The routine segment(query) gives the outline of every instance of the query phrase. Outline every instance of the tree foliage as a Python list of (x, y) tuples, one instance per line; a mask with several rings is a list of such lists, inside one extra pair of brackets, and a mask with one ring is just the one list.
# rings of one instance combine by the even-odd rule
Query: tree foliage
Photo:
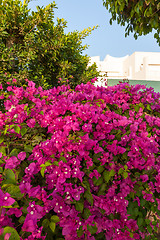
[(0, 3), (0, 74), (6, 73), (13, 78), (15, 74), (17, 78), (21, 80), (27, 78), (31, 79), (41, 85), (46, 86), (56, 86), (60, 77), (62, 82), (67, 78), (72, 78), (71, 85), (73, 87), (82, 82), (86, 82), (94, 76), (99, 76), (95, 65), (88, 67), (89, 58), (87, 55), (83, 56), (83, 52), (87, 47), (82, 44), (83, 39), (89, 35), (95, 27), (86, 29), (81, 32), (77, 31), (65, 33), (65, 29), (68, 25), (64, 19), (59, 19), (55, 20), (54, 13), (56, 6), (55, 1), (45, 7), (37, 7), (37, 10), (31, 12), (28, 6), (30, 0), (22, 2), (19, 0), (1, 0)]
[(118, 0), (114, 1), (110, 0), (103, 0), (103, 4), (109, 11), (112, 15), (111, 20), (110, 18), (110, 23), (111, 25), (113, 20), (118, 20), (116, 21), (124, 27), (127, 22), (127, 26), (125, 30), (125, 36), (127, 36), (132, 32), (134, 32), (134, 36), (136, 40), (138, 36), (145, 35), (149, 33), (154, 29), (155, 31), (154, 37), (156, 38), (158, 44), (160, 45), (160, 1), (158, 0), (135, 0), (137, 1), (131, 0)]

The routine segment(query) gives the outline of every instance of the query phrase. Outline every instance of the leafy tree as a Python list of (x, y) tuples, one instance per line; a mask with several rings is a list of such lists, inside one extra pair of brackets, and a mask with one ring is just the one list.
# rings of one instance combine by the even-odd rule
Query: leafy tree
[(127, 36), (132, 32), (134, 32), (134, 36), (136, 40), (138, 36), (149, 34), (154, 28), (155, 32), (154, 36), (156, 39), (160, 47), (160, 1), (158, 0), (126, 0), (103, 0), (103, 4), (109, 11), (112, 15), (111, 20), (110, 18), (110, 23), (111, 25), (113, 20), (118, 20), (116, 21), (124, 27), (127, 22), (127, 26), (125, 30), (125, 36)]
[(76, 31), (68, 33), (63, 32), (67, 25), (66, 21), (63, 19), (58, 19), (55, 22), (54, 15), (54, 11), (56, 7), (55, 1), (45, 7), (37, 7), (37, 10), (31, 12), (28, 6), (29, 0), (22, 2), (19, 0), (0, 0), (0, 70), (1, 78), (6, 78), (5, 72), (9, 78), (14, 77), (21, 80), (27, 78), (31, 79), (39, 85), (46, 87), (57, 86), (60, 77), (62, 82), (69, 77), (73, 80), (69, 83), (73, 87), (82, 82), (86, 82), (92, 78), (98, 75), (95, 64), (88, 68), (89, 57), (87, 55), (83, 56), (83, 52), (87, 47), (82, 44), (83, 39), (89, 35), (95, 27), (86, 29), (81, 32)]

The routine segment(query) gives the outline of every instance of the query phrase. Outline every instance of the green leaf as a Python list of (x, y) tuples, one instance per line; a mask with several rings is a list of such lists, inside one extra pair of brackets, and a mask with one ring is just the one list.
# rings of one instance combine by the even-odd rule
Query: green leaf
[(53, 164), (49, 161), (46, 161), (45, 164), (40, 165), (42, 166), (43, 165), (47, 167), (47, 166), (51, 166)]
[(102, 173), (104, 170), (105, 169), (104, 166), (102, 166), (102, 165), (97, 168), (98, 173)]
[(98, 154), (95, 154), (92, 156), (94, 164), (95, 163), (99, 163), (99, 162), (98, 158), (101, 157), (102, 154), (100, 153), (96, 153)]
[(151, 221), (150, 219), (145, 219), (146, 224), (149, 225)]
[(67, 161), (65, 157), (60, 157), (59, 160), (64, 162), (67, 163)]
[(57, 215), (53, 215), (51, 218), (51, 221), (55, 223), (58, 223), (60, 220), (58, 216)]
[(17, 156), (20, 151), (21, 150), (14, 148), (16, 149), (14, 149), (10, 152), (10, 156)]
[(43, 178), (44, 176), (44, 172), (45, 174), (46, 167), (44, 166), (45, 167), (41, 167), (40, 172), (42, 176)]
[(24, 224), (25, 218), (24, 216), (23, 216), (21, 216), (18, 221), (18, 222), (22, 224), (23, 222)]
[(48, 219), (44, 219), (42, 223), (42, 225), (45, 229), (46, 228), (48, 227), (50, 223)]
[(155, 213), (156, 209), (154, 205), (151, 206), (151, 210), (154, 214)]
[(93, 181), (94, 185), (98, 186), (102, 184), (103, 182), (104, 181), (102, 176), (97, 179), (96, 177), (93, 177)]
[(55, 232), (56, 224), (56, 223), (52, 221), (52, 222), (49, 223), (49, 226), (53, 233)]
[(105, 170), (103, 173), (104, 180), (108, 183), (111, 177), (109, 173), (110, 172)]
[(99, 107), (101, 107), (100, 103), (96, 102), (96, 105)]
[(142, 217), (139, 217), (137, 220), (137, 224), (139, 227), (142, 226), (144, 221)]
[(2, 136), (0, 136), (0, 144), (4, 141), (4, 137)]
[(28, 207), (23, 205), (23, 207), (22, 212), (26, 214), (28, 213), (27, 207), (28, 209)]
[(138, 208), (134, 208), (133, 211), (135, 216), (138, 216), (139, 211)]
[(2, 153), (5, 157), (6, 155), (6, 147), (0, 147), (0, 153)]
[(34, 142), (39, 143), (42, 141), (42, 136), (39, 136), (37, 135), (33, 138)]
[(106, 194), (107, 184), (108, 183), (105, 183), (101, 184), (98, 192), (98, 196), (103, 195), (104, 195), (105, 192)]
[(93, 205), (93, 197), (90, 191), (86, 190), (88, 191), (85, 191), (84, 196), (86, 199), (91, 205), (92, 207)]
[(112, 168), (111, 171), (106, 171), (106, 169), (103, 173), (104, 180), (108, 183), (112, 176), (113, 177), (115, 174), (115, 172)]
[(108, 183), (111, 178), (111, 177), (115, 175), (115, 172), (112, 168), (111, 171), (106, 171), (106, 169), (103, 173), (104, 180)]
[(19, 134), (20, 132), (20, 127), (18, 126), (14, 126), (14, 128), (15, 132)]
[(79, 238), (83, 235), (84, 231), (81, 225), (80, 227), (77, 231), (77, 235)]
[(43, 178), (44, 176), (44, 172), (45, 174), (46, 167), (52, 165), (52, 162), (51, 164), (48, 160), (47, 162), (44, 163), (46, 164), (42, 164), (40, 165), (41, 169), (40, 171), (42, 176)]
[(75, 206), (77, 211), (81, 212), (82, 214), (84, 207), (84, 203), (80, 202), (76, 202)]
[(5, 227), (2, 235), (4, 237), (6, 233), (11, 233), (11, 237), (10, 235), (9, 240), (20, 240), (20, 237), (15, 229), (11, 227)]
[(123, 176), (125, 180), (128, 176), (128, 173), (127, 172), (123, 172)]
[(4, 175), (5, 179), (3, 180), (2, 184), (17, 184), (15, 177), (15, 176), (14, 172), (10, 169), (5, 169), (4, 171)]
[(21, 131), (20, 131), (22, 136), (24, 136), (26, 134), (27, 130), (27, 128), (22, 128)]
[(92, 226), (93, 225), (88, 225), (87, 223), (87, 229), (91, 234), (95, 234), (96, 233), (98, 229), (97, 229), (96, 225)]
[(9, 185), (4, 185), (5, 189), (5, 191), (9, 193), (10, 194), (12, 198), (17, 199), (21, 199), (22, 198), (24, 194), (21, 193), (19, 186), (16, 186), (12, 184), (7, 184)]
[(127, 171), (128, 169), (127, 165), (124, 165), (124, 170)]
[(151, 226), (149, 225), (148, 224), (147, 229), (150, 234), (152, 234), (153, 231)]
[(133, 199), (135, 198), (135, 193), (134, 192), (130, 192), (129, 196)]
[(143, 109), (144, 109), (144, 107), (143, 103), (139, 103), (139, 107)]
[(82, 183), (82, 186), (89, 191), (90, 191), (90, 185), (88, 181), (86, 180), (85, 179)]
[(109, 173), (110, 176), (114, 176), (115, 174), (115, 172), (112, 168), (111, 171)]
[(24, 151), (30, 153), (32, 153), (33, 147), (30, 145), (25, 145), (24, 147)]
[(91, 216), (91, 213), (89, 209), (87, 208), (85, 208), (83, 213), (83, 217), (86, 219), (90, 218), (88, 217)]
[(54, 160), (53, 165), (58, 166), (59, 166), (59, 162), (57, 161), (55, 161)]
[(140, 107), (138, 106), (140, 105), (135, 105), (134, 108), (135, 112), (138, 112)]
[(151, 107), (148, 103), (147, 108), (147, 110), (152, 111)]
[[(3, 172), (3, 167), (0, 167), (0, 174), (4, 173)], [(3, 164), (3, 161), (0, 160), (0, 165)]]
[(4, 135), (6, 135), (7, 132), (10, 127), (9, 125), (5, 125)]
[(154, 38), (155, 38), (159, 39), (159, 35), (160, 34), (156, 33), (154, 34)]
[(134, 237), (134, 234), (132, 233), (131, 232), (129, 236), (132, 238)]
[(123, 167), (122, 169), (121, 167), (118, 172), (118, 175), (121, 175), (124, 171)]
[(111, 18), (109, 22), (110, 24), (111, 26), (112, 24), (112, 20)]

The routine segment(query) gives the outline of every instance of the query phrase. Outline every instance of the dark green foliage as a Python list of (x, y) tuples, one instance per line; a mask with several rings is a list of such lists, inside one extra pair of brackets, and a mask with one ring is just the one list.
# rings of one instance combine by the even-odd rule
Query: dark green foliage
[(131, 0), (118, 0), (114, 1), (110, 0), (103, 0), (103, 4), (109, 11), (112, 15), (112, 19), (111, 17), (110, 22), (111, 25), (113, 20), (118, 20), (116, 21), (124, 27), (127, 22), (127, 26), (125, 30), (125, 36), (127, 36), (132, 32), (134, 32), (134, 36), (136, 40), (138, 36), (145, 35), (155, 30), (154, 38), (155, 37), (160, 47), (160, 1), (158, 0), (135, 0), (137, 1)]
[(55, 1), (45, 7), (37, 7), (37, 10), (31, 12), (28, 8), (28, 4), (30, 0), (22, 2), (19, 0), (1, 0), (0, 3), (0, 72), (1, 78), (5, 79), (4, 73), (7, 73), (7, 78), (16, 78), (23, 82), (22, 80), (27, 78), (46, 88), (56, 86), (60, 83), (63, 84), (68, 78), (71, 87), (75, 87), (78, 84), (89, 81), (92, 78), (98, 76), (98, 73), (95, 65), (88, 67), (89, 57), (86, 55), (82, 55), (83, 51), (88, 47), (82, 45), (83, 39), (90, 34), (95, 27), (86, 29), (81, 32), (75, 31), (67, 34), (64, 32), (67, 22), (63, 19), (54, 20), (54, 11), (56, 7)]

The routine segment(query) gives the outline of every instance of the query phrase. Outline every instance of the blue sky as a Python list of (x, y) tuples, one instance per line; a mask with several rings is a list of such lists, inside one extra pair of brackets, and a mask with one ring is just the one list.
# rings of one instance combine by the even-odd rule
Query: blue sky
[[(91, 35), (84, 40), (83, 44), (88, 44), (89, 48), (83, 53), (92, 56), (100, 56), (100, 59), (103, 60), (107, 54), (108, 54), (114, 57), (122, 57), (127, 55), (131, 55), (134, 51), (153, 52), (160, 52), (160, 48), (156, 42), (153, 36), (154, 34), (152, 33), (148, 35), (140, 37), (136, 40), (134, 39), (133, 34), (126, 38), (125, 37), (125, 27), (120, 26), (115, 21), (111, 26), (109, 23), (110, 16), (111, 16), (104, 6), (102, 0), (56, 0), (56, 2), (58, 9), (55, 9), (55, 18), (64, 18), (68, 22), (66, 32), (70, 32), (76, 30), (80, 31), (86, 28), (95, 26), (99, 25), (98, 29), (94, 30)], [(41, 6), (45, 6), (52, 2), (51, 0), (34, 0), (29, 3), (29, 7), (32, 10), (36, 10), (37, 5)]]

